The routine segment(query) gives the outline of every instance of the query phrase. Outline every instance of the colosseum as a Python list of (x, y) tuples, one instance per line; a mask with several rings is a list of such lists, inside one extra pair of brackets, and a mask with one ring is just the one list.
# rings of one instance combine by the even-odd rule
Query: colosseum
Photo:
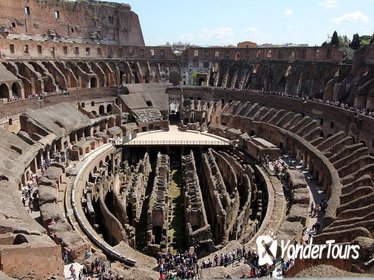
[[(367, 277), (374, 274), (374, 43), (355, 51), (352, 65), (342, 63), (343, 54), (336, 46), (270, 48), (188, 47), (182, 52), (175, 52), (171, 46), (145, 46), (138, 14), (131, 10), (131, 5), (89, 0), (2, 0), (0, 4), (0, 148), (0, 273), (1, 279), (66, 279), (123, 279), (193, 279), (308, 276)], [(308, 258), (306, 250), (317, 252), (317, 258)]]

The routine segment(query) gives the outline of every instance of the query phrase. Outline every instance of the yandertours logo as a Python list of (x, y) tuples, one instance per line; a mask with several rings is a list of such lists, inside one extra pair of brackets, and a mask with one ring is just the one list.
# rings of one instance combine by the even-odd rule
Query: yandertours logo
[(288, 240), (281, 240), (280, 243), (281, 255), (277, 257), (278, 242), (271, 237), (263, 235), (256, 238), (258, 256), (259, 256), (258, 264), (261, 266), (267, 264), (272, 266), (277, 258), (298, 259), (320, 259), (325, 256), (328, 259), (358, 259), (360, 246), (359, 245), (339, 244), (335, 244), (335, 240), (329, 240), (324, 243), (326, 244), (313, 244), (313, 239), (310, 240), (309, 244), (295, 244)]

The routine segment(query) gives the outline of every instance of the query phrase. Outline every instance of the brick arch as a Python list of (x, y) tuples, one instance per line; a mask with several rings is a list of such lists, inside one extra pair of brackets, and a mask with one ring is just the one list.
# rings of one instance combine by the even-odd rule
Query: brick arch
[(104, 105), (100, 105), (99, 108), (99, 115), (101, 115), (105, 113), (105, 106)]
[(10, 97), (10, 91), (8, 85), (5, 83), (4, 83), (0, 85), (0, 98), (4, 98), (9, 99)]
[(169, 73), (170, 75), (169, 71), (169, 67), (165, 62), (161, 62), (160, 65), (159, 70), (160, 68), (160, 77), (161, 81), (165, 81), (165, 82), (169, 81)]
[(12, 95), (13, 97), (17, 97), (22, 98), (22, 87), (20, 83), (18, 82), (14, 82), (12, 85)]
[(159, 81), (160, 76), (159, 69), (159, 65), (155, 62), (150, 62), (150, 81), (156, 83), (160, 82)]
[(113, 85), (117, 84), (115, 75), (115, 71), (107, 64), (102, 61), (101, 61), (97, 63), (98, 67), (100, 67), (104, 73), (106, 77), (107, 85), (109, 87), (113, 86)]

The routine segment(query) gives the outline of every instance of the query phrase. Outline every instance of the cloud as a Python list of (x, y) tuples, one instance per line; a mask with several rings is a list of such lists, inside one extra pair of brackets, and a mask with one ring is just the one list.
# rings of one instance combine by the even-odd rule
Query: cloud
[(242, 32), (249, 34), (256, 35), (260, 34), (260, 32), (257, 28), (253, 27), (249, 27), (247, 28)]
[(291, 16), (293, 14), (293, 10), (289, 9), (285, 10), (283, 14), (286, 16)]
[(337, 8), (338, 6), (338, 0), (323, 0), (319, 2), (319, 5), (323, 6), (323, 7), (328, 9)]
[(354, 11), (356, 12), (349, 13), (344, 15), (340, 17), (334, 18), (332, 21), (336, 24), (340, 24), (346, 22), (366, 23), (370, 22), (369, 21), (369, 17), (360, 11)]
[(214, 29), (211, 29), (203, 28), (194, 33), (187, 33), (180, 36), (179, 36), (178, 40), (180, 40), (184, 42), (188, 42), (194, 44), (202, 45), (209, 44), (231, 44), (234, 40), (235, 42), (234, 37), (235, 35), (233, 30), (229, 27), (218, 27)]

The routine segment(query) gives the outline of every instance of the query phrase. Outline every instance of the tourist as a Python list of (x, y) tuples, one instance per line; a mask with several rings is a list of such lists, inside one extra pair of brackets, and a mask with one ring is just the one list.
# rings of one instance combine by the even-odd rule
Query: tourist
[(76, 272), (73, 264), (72, 263), (69, 269), (70, 273), (70, 279), (74, 279), (75, 280), (76, 278)]

